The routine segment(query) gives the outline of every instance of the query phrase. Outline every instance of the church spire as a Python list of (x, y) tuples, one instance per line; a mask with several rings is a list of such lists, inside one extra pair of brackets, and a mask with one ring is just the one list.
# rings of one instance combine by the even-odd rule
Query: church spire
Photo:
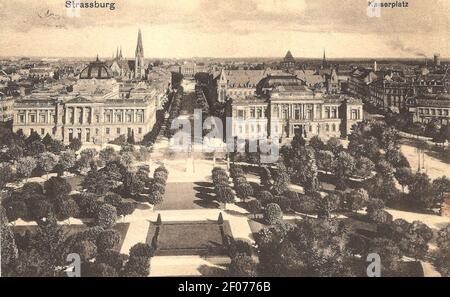
[(326, 55), (325, 50), (324, 48), (323, 55), (322, 67), (323, 69), (327, 68), (328, 64), (327, 66)]
[(136, 56), (144, 56), (144, 52), (143, 48), (142, 39), (141, 31), (139, 28), (138, 35), (137, 45), (136, 52)]

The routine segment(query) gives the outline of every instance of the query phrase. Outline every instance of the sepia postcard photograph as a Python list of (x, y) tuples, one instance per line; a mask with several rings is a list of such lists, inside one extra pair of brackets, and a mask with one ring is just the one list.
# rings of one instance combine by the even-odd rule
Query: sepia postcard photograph
[(1, 278), (139, 277), (170, 282), (172, 292), (181, 294), (245, 296), (274, 293), (282, 286), (276, 282), (283, 278), (333, 278), (450, 277), (450, 0), (220, 0), (0, 0), (0, 168)]

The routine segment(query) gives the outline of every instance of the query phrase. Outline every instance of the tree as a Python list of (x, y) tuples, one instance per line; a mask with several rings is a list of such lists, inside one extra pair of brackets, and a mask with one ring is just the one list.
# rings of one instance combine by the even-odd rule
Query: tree
[(119, 244), (121, 239), (121, 237), (118, 231), (113, 229), (109, 229), (111, 230), (106, 230), (100, 233), (97, 239), (96, 244), (99, 251), (100, 252), (104, 251), (108, 249), (112, 249), (116, 248)]
[(156, 205), (161, 204), (164, 200), (164, 195), (158, 191), (154, 191), (156, 192), (151, 192), (148, 197), (148, 202), (151, 204)]
[(438, 248), (435, 254), (435, 258), (434, 265), (439, 272), (440, 272), (443, 277), (450, 277), (450, 224), (440, 230), (439, 230), (436, 241)]
[(260, 178), (261, 182), (261, 186), (266, 189), (270, 189), (270, 188), (272, 184), (272, 176), (270, 171), (268, 167), (267, 169), (267, 166), (263, 166), (265, 167), (262, 167)]
[(136, 207), (134, 203), (132, 202), (122, 202), (124, 203), (120, 203), (117, 207), (116, 205), (117, 213), (120, 216), (124, 216), (131, 215), (134, 211)]
[(74, 151), (70, 150), (65, 150), (67, 151), (62, 151), (60, 155), (59, 156), (59, 164), (64, 171), (66, 171), (74, 167), (76, 163), (76, 156)]
[(45, 152), (41, 154), (37, 160), (37, 163), (40, 169), (44, 171), (46, 174), (48, 180), (48, 174), (58, 163), (58, 157), (52, 153), (48, 152)]
[[(132, 196), (135, 196), (143, 192), (145, 187), (145, 184), (137, 174), (131, 172), (127, 172), (124, 177), (123, 185), (125, 193), (126, 193)], [(164, 192), (165, 188), (163, 185), (163, 190)]]
[(46, 195), (49, 199), (54, 200), (63, 200), (67, 198), (72, 189), (71, 190), (71, 186), (64, 178), (58, 177), (52, 177), (49, 179), (44, 183), (44, 187)]
[(117, 159), (117, 154), (113, 147), (106, 147), (99, 152), (99, 157), (101, 161), (105, 164), (106, 164)]
[(150, 268), (149, 262), (149, 258), (145, 257), (139, 257), (133, 256), (135, 257), (130, 257), (126, 264), (125, 263), (124, 268), (121, 274), (121, 276), (126, 277), (148, 277)]
[(80, 211), (77, 203), (72, 199), (69, 199), (65, 201), (60, 201), (57, 203), (58, 211), (58, 217), (63, 220), (69, 219), (72, 217), (76, 217), (79, 215)]
[(141, 257), (148, 258), (148, 259), (152, 257), (154, 252), (152, 247), (149, 244), (145, 243), (138, 243), (136, 244), (130, 248), (130, 253), (129, 251), (130, 257)]
[(257, 195), (257, 199), (261, 202), (262, 205), (266, 205), (272, 202), (274, 202), (274, 196), (268, 191), (262, 191)]
[(362, 208), (366, 207), (369, 200), (369, 196), (366, 190), (365, 190), (361, 188), (359, 189), (353, 190), (345, 194), (345, 203), (347, 207), (350, 211), (355, 211), (355, 212), (362, 209)]
[(121, 254), (117, 251), (111, 249), (107, 249), (107, 250), (100, 251), (97, 257), (96, 258), (96, 263), (103, 263), (108, 265), (112, 267), (117, 271), (121, 271), (128, 257), (127, 255)]
[(10, 165), (6, 163), (0, 163), (0, 173), (1, 171), (0, 178), (0, 188), (3, 188), (7, 183), (12, 181), (14, 177), (14, 173), (12, 168), (11, 165)]
[(236, 192), (239, 198), (243, 199), (245, 201), (249, 196), (253, 195), (253, 187), (248, 183), (238, 183), (236, 187)]
[(73, 138), (70, 142), (69, 147), (72, 151), (76, 152), (81, 149), (82, 145), (82, 142), (77, 138)]
[(341, 202), (341, 197), (339, 194), (333, 193), (328, 194), (324, 197), (323, 197), (318, 193), (314, 195), (316, 200), (317, 199), (320, 201), (316, 201), (317, 212), (319, 217), (322, 218), (327, 218), (327, 219), (331, 218), (331, 214), (338, 210), (340, 208)]
[(287, 191), (289, 186), (290, 180), (290, 178), (285, 166), (283, 164), (279, 164), (278, 168), (276, 172), (272, 188), (272, 192), (276, 195), (280, 195)]
[(331, 151), (336, 157), (343, 149), (343, 147), (340, 140), (339, 139), (335, 137), (332, 137), (328, 139), (325, 150)]
[(41, 154), (45, 152), (46, 149), (44, 144), (39, 141), (35, 141), (31, 143), (26, 145), (25, 150), (27, 155), (30, 156), (36, 157)]
[(82, 261), (82, 262), (86, 262), (90, 260), (95, 258), (97, 254), (97, 248), (95, 244), (91, 241), (87, 240), (76, 242), (73, 247), (73, 252), (79, 254)]
[(128, 168), (134, 161), (134, 157), (133, 153), (129, 152), (125, 152), (120, 155), (120, 160), (121, 164)]
[(158, 192), (164, 195), (165, 191), (165, 185), (163, 184), (153, 183), (151, 187), (152, 192)]
[(309, 141), (309, 145), (317, 152), (318, 152), (325, 149), (325, 143), (321, 140), (319, 136), (316, 135), (312, 137), (311, 138)]
[(115, 225), (115, 224), (117, 220), (117, 213), (116, 208), (110, 205), (106, 204), (100, 206), (97, 210), (96, 219), (96, 224), (106, 229), (110, 228)]
[(122, 198), (119, 194), (115, 193), (107, 193), (105, 197), (104, 198), (104, 202), (111, 205), (115, 207), (119, 206), (122, 202)]
[(34, 249), (38, 251), (40, 256), (41, 257), (50, 263), (53, 268), (61, 264), (63, 260), (62, 250), (64, 245), (65, 239), (65, 234), (61, 226), (59, 226), (53, 216), (49, 216), (46, 220), (38, 221), (38, 227), (36, 233), (32, 238), (30, 244), (30, 249)]
[(443, 205), (445, 199), (445, 195), (450, 192), (450, 181), (447, 177), (443, 176), (443, 177), (436, 179), (432, 182), (432, 187), (434, 194), (435, 199), (435, 203), (439, 205), (439, 210), (441, 214), (442, 211), (442, 203)]
[(428, 175), (424, 173), (416, 173), (410, 183), (409, 188), (409, 192), (408, 196), (411, 202), (420, 207), (425, 209), (429, 209), (435, 206), (435, 202), (436, 202)]
[(310, 148), (300, 148), (295, 151), (293, 159), (291, 163), (294, 173), (293, 175), (297, 182), (304, 186), (306, 192), (313, 192), (319, 190), (318, 173), (314, 151)]
[(401, 168), (397, 168), (394, 174), (395, 177), (399, 183), (402, 187), (402, 188), (403, 193), (405, 188), (411, 182), (413, 178), (413, 174), (410, 168), (406, 167), (399, 167)]
[(98, 277), (118, 277), (118, 273), (116, 269), (108, 264), (102, 263), (96, 261), (95, 263), (90, 263), (88, 270), (87, 268), (88, 274), (87, 276)]
[(335, 159), (333, 166), (336, 179), (338, 180), (338, 189), (343, 190), (345, 190), (346, 186), (346, 182), (348, 178), (352, 176), (355, 170), (356, 163), (355, 162), (354, 158), (349, 154), (345, 152), (340, 152)]
[(9, 221), (15, 221), (20, 218), (25, 219), (28, 217), (28, 208), (25, 202), (21, 200), (13, 199), (9, 202), (4, 204), (4, 205), (6, 212), (7, 217)]
[[(368, 254), (375, 253), (379, 255), (382, 260), (381, 263), (382, 267), (381, 268), (381, 272), (383, 277), (395, 276), (399, 276), (398, 273), (399, 269), (399, 265), (401, 261), (402, 254), (400, 250), (395, 242), (389, 239), (383, 238), (375, 238), (370, 245), (365, 253)], [(365, 254), (363, 258), (365, 258)]]
[(331, 151), (329, 151), (321, 150), (316, 153), (317, 167), (321, 170), (327, 172), (331, 171), (333, 163), (334, 155)]
[(85, 149), (81, 151), (80, 156), (77, 162), (77, 166), (79, 169), (80, 170), (84, 170), (89, 168), (92, 162), (97, 154), (97, 151), (94, 149)]
[(216, 194), (216, 198), (218, 202), (223, 203), (225, 208), (227, 203), (234, 203), (235, 199), (234, 194), (232, 190), (229, 186), (223, 185), (216, 185), (215, 190)]
[(262, 205), (260, 201), (255, 199), (256, 200), (251, 200), (247, 203), (248, 209), (253, 215), (255, 219), (257, 213), (258, 214), (261, 211), (262, 207)]
[(47, 218), (52, 215), (53, 215), (53, 204), (50, 202), (46, 200), (33, 200), (32, 203), (32, 207), (30, 208), (30, 212), (33, 217), (35, 220), (39, 220), (43, 218)]
[(2, 221), (0, 225), (0, 233), (1, 239), (0, 243), (1, 247), (0, 249), (1, 255), (1, 268), (3, 273), (8, 270), (8, 268), (11, 264), (15, 262), (19, 255), (17, 246), (15, 241), (14, 234), (10, 228), (6, 221), (4, 221), (5, 217), (5, 210), (1, 206), (1, 214)]
[(361, 157), (356, 158), (355, 175), (362, 178), (366, 178), (370, 177), (375, 168), (375, 166), (373, 162), (368, 158), (363, 156)]
[(229, 268), (229, 272), (232, 277), (253, 277), (257, 276), (257, 266), (256, 264), (251, 257), (245, 254), (237, 254), (236, 256), (231, 259), (231, 262)]
[(272, 225), (277, 224), (282, 222), (283, 218), (283, 214), (279, 205), (275, 203), (270, 203), (265, 207), (264, 212), (264, 220), (267, 224)]
[(36, 167), (36, 160), (32, 157), (23, 157), (17, 161), (15, 165), (16, 167), (16, 171), (18, 176), (26, 179), (24, 180), (27, 180), (31, 175), (31, 174)]

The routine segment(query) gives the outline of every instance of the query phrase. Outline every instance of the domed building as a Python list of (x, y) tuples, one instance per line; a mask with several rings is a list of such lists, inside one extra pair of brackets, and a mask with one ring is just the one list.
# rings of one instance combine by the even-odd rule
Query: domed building
[(79, 79), (97, 79), (101, 80), (106, 79), (112, 79), (113, 77), (111, 69), (107, 66), (105, 62), (100, 61), (98, 57), (97, 57), (96, 61), (89, 63), (89, 65), (82, 70), (79, 76)]

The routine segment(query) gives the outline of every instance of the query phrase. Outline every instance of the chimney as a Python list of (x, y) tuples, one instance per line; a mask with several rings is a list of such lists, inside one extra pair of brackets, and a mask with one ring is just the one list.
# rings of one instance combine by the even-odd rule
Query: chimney
[(441, 66), (440, 55), (439, 53), (435, 53), (434, 56), (434, 66)]

